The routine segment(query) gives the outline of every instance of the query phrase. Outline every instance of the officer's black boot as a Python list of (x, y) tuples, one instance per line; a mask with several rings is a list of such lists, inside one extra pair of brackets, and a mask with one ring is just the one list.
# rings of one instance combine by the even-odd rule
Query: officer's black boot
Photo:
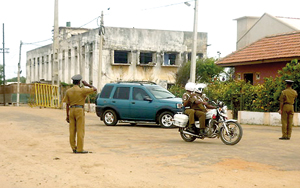
[(187, 130), (187, 131), (195, 134), (194, 125), (192, 125), (188, 127)]
[(205, 130), (204, 128), (200, 128), (200, 135), (206, 135)]

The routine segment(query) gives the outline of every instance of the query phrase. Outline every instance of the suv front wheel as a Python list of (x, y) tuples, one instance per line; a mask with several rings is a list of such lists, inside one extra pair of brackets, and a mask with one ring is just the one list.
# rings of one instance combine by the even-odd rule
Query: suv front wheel
[(166, 111), (162, 113), (161, 113), (159, 117), (159, 122), (160, 126), (164, 128), (168, 128), (172, 127), (173, 123), (173, 113), (169, 112), (170, 111)]
[(109, 110), (111, 109), (107, 110), (103, 113), (103, 119), (104, 123), (108, 126), (115, 126), (117, 124), (118, 120), (117, 116), (114, 110)]

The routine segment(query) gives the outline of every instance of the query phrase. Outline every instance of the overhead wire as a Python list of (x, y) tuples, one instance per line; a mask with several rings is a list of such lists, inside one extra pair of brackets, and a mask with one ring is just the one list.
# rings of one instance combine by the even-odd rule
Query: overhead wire
[[(144, 11), (156, 9), (163, 8), (171, 6), (180, 5), (178, 4), (183, 4), (194, 1), (196, 0), (190, 0), (188, 1), (184, 1), (176, 3), (164, 5), (156, 7), (146, 8), (147, 9), (142, 9), (139, 11)], [(27, 45), (35, 45), (40, 46), (36, 44), (44, 42), (51, 40), (54, 40), (51, 38), (48, 39), (47, 39), (40, 41), (29, 43), (25, 43), (25, 42), (22, 44)], [(81, 28), (89, 24), (95, 20), (97, 20), (97, 24), (99, 25), (98, 23), (98, 19), (102, 17), (101, 16), (97, 16), (97, 17), (86, 23), (79, 27), (80, 28)], [(72, 32), (70, 32), (65, 33), (68, 34)], [(104, 15), (108, 15), (110, 14), (106, 14)], [(101, 27), (100, 25), (99, 27)], [(57, 37), (59, 37), (58, 35)]]

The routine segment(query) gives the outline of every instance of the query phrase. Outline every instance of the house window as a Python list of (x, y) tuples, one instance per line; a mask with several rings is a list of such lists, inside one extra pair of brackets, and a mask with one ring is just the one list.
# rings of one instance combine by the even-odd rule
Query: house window
[(237, 80), (241, 80), (241, 74), (239, 73), (237, 73)]
[(114, 64), (128, 64), (129, 62), (129, 53), (131, 52), (127, 51), (119, 51), (115, 50), (114, 53)]
[(245, 73), (244, 76), (244, 80), (248, 83), (249, 81), (252, 86), (253, 84), (253, 73)]
[(165, 53), (164, 56), (164, 61), (163, 65), (175, 65), (176, 63), (176, 59), (177, 53)]
[(258, 72), (255, 74), (256, 80), (260, 80), (260, 73)]
[(148, 63), (153, 62), (153, 56), (152, 58), (153, 53), (149, 52), (142, 52), (141, 51), (139, 60), (140, 64), (150, 64)]

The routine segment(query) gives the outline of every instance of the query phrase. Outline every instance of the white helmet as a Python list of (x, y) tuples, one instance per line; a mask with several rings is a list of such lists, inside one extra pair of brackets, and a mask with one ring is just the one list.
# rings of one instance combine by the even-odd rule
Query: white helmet
[(194, 92), (195, 90), (195, 92), (200, 94), (204, 91), (202, 90), (208, 85), (201, 83), (196, 85), (195, 86)]
[(185, 86), (185, 90), (193, 92), (191, 91), (194, 91), (196, 84), (192, 82), (188, 82)]

